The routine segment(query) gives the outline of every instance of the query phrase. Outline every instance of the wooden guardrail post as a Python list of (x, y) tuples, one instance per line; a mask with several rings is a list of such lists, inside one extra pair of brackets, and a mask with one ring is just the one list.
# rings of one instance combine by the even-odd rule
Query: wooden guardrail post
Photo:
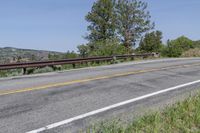
[(72, 63), (73, 68), (77, 67), (76, 66), (75, 62), (73, 65)]
[(27, 71), (26, 67), (25, 69), (24, 67), (22, 70), (23, 75), (26, 75)]
[(131, 60), (135, 60), (135, 58), (133, 54), (131, 57)]
[(97, 63), (99, 66), (100, 62), (101, 61), (96, 61), (96, 65)]

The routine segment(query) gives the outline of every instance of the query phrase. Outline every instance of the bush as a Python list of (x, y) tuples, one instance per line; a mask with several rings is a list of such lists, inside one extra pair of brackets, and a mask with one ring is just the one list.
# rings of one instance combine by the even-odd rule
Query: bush
[(168, 44), (168, 45), (163, 47), (161, 51), (161, 55), (165, 57), (180, 57), (183, 51), (179, 46), (169, 43)]
[(54, 71), (52, 67), (43, 67), (45, 68), (41, 68), (33, 70), (32, 74), (33, 73), (40, 73), (53, 72)]
[(93, 43), (94, 42), (89, 43), (85, 45), (82, 45), (78, 46), (79, 52), (81, 57), (90, 56), (106, 56), (117, 55), (121, 55), (126, 53), (126, 49), (122, 44), (121, 45), (117, 39), (109, 39), (107, 40), (101, 41)]
[(163, 56), (172, 57), (180, 57), (183, 53), (184, 52), (190, 49), (196, 48), (195, 47), (194, 42), (186, 37), (184, 36), (182, 36), (174, 40), (168, 40), (167, 45), (168, 46), (164, 46), (161, 51), (161, 55)]
[(184, 52), (183, 51), (182, 57), (200, 57), (200, 48), (196, 48), (194, 49), (190, 49)]

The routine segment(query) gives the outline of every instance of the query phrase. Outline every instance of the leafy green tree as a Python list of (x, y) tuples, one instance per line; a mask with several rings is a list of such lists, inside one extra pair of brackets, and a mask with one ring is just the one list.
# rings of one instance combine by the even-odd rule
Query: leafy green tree
[(176, 46), (181, 48), (183, 51), (188, 50), (192, 48), (194, 48), (193, 41), (188, 38), (184, 36), (182, 36), (174, 40), (172, 40), (169, 42), (173, 45), (177, 45)]
[(118, 34), (124, 45), (127, 49), (128, 51), (130, 50), (132, 46), (134, 46), (137, 40), (138, 39), (140, 38), (142, 34), (151, 29), (154, 27), (154, 23), (151, 23), (150, 21), (150, 17), (151, 17), (148, 11), (147, 10), (147, 3), (137, 0), (119, 0), (116, 2), (116, 6), (115, 10), (117, 18), (116, 23)]
[(193, 43), (195, 48), (200, 48), (200, 41), (194, 41)]
[(92, 10), (86, 15), (86, 19), (90, 24), (88, 27), (89, 34), (86, 38), (91, 42), (107, 41), (105, 40), (110, 39), (111, 39), (115, 37), (115, 28), (116, 30), (115, 23), (116, 18), (115, 16), (114, 7), (115, 3), (114, 0), (98, 0), (95, 2), (94, 3), (92, 7)]
[(188, 38), (184, 36), (181, 36), (174, 40), (168, 40), (167, 45), (162, 51), (163, 52), (161, 52), (163, 56), (174, 57), (179, 57), (181, 56), (183, 52), (187, 51), (187, 50), (195, 48), (194, 42)]
[[(118, 45), (123, 45), (122, 49), (120, 52), (124, 51), (124, 46), (126, 49), (126, 53), (131, 53), (132, 49), (132, 46), (134, 46), (136, 42), (141, 36), (141, 35), (154, 27), (154, 24), (150, 22), (150, 15), (148, 11), (147, 10), (147, 4), (138, 0), (97, 0), (93, 5), (91, 11), (86, 15), (86, 19), (90, 24), (88, 27), (89, 34), (86, 38), (89, 42), (87, 45), (78, 47), (80, 55), (82, 56), (91, 55), (100, 55), (100, 53), (103, 55), (109, 55), (116, 52), (115, 48), (111, 49), (111, 47), (116, 46), (117, 50), (119, 48)], [(108, 42), (112, 44), (109, 45)], [(113, 45), (113, 44), (117, 44), (117, 45)], [(108, 52), (107, 54), (104, 52)]]
[(196, 48), (200, 48), (200, 40), (196, 41), (193, 41), (193, 46)]
[(79, 55), (84, 58), (84, 57), (88, 57), (89, 55), (89, 47), (87, 45), (81, 44), (83, 45), (80, 45), (76, 48), (78, 48)]
[(162, 56), (171, 57), (180, 57), (183, 51), (181, 47), (177, 45), (175, 45), (169, 40), (168, 39), (167, 45), (168, 46), (166, 46), (162, 49), (161, 54)]
[(126, 50), (124, 46), (120, 44), (119, 40), (117, 39), (107, 39), (109, 40), (101, 41), (97, 42), (94, 44), (89, 43), (88, 45), (89, 47), (94, 46), (95, 46), (95, 48), (93, 48), (97, 50), (90, 50), (89, 54), (92, 56), (109, 56), (114, 55), (125, 54), (126, 52)]
[(154, 31), (150, 33), (146, 33), (144, 37), (144, 38), (141, 39), (139, 46), (139, 50), (145, 52), (159, 52), (162, 47), (162, 32), (158, 31)]
[(95, 42), (89, 42), (88, 44), (84, 45), (80, 45), (78, 46), (78, 50), (80, 54), (81, 57), (85, 57), (85, 55), (90, 56), (109, 56), (114, 55), (125, 54), (126, 52), (126, 48), (122, 45), (121, 45), (119, 40), (117, 39), (109, 39), (100, 41), (93, 43)]

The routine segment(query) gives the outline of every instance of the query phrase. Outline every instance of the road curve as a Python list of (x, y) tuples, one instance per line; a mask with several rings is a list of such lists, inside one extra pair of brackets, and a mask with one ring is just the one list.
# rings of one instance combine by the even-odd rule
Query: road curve
[(106, 66), (80, 69), (62, 72), (9, 78), (0, 79), (0, 133), (7, 133), (40, 132), (56, 133), (59, 132), (75, 132), (98, 121), (118, 117), (129, 117), (134, 114), (139, 114), (142, 112), (148, 112), (149, 109), (162, 107), (162, 106), (174, 101), (178, 100), (179, 97), (197, 90), (200, 88), (200, 58), (182, 58), (178, 59), (164, 59), (132, 62)]

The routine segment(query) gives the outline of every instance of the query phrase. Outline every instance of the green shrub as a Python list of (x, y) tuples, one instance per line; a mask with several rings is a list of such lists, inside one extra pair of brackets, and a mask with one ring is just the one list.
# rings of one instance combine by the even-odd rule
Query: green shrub
[(162, 56), (171, 57), (180, 57), (182, 54), (184, 52), (195, 47), (194, 42), (186, 37), (184, 36), (182, 36), (174, 40), (168, 40), (167, 45), (162, 48), (161, 53)]
[(182, 55), (183, 49), (181, 48), (177, 45), (171, 44), (173, 43), (168, 43), (166, 47), (165, 45), (161, 50), (161, 55), (165, 57), (180, 57)]
[(82, 45), (78, 46), (79, 52), (81, 57), (90, 56), (106, 56), (117, 55), (121, 55), (126, 54), (126, 48), (121, 44), (120, 44), (118, 39), (109, 39), (107, 40), (101, 41), (93, 43), (94, 42), (91, 42), (85, 45)]
[(53, 72), (54, 71), (52, 67), (43, 67), (45, 68), (34, 69), (33, 73), (40, 73)]

